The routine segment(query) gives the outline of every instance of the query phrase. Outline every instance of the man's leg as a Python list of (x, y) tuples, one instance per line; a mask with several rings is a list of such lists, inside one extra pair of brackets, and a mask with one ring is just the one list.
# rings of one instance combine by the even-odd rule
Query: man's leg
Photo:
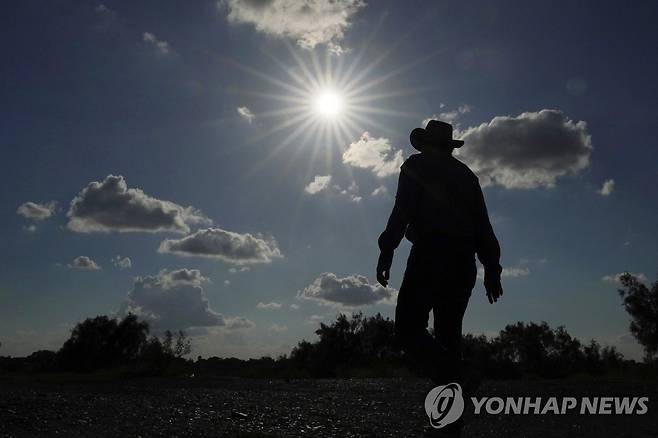
[(441, 365), (444, 360), (445, 352), (434, 337), (427, 331), (429, 312), (432, 308), (432, 293), (430, 289), (431, 279), (427, 277), (427, 261), (420, 252), (412, 248), (398, 296), (395, 314), (395, 334), (403, 350), (415, 361), (419, 364), (428, 375), (434, 378), (439, 371)]
[(442, 377), (442, 383), (457, 382), (459, 375), (459, 362), (461, 358), (461, 348), (462, 324), (463, 318), (468, 302), (468, 295), (464, 296), (452, 296), (447, 299), (441, 300), (439, 304), (435, 305), (433, 309), (434, 315), (434, 329), (436, 338), (439, 344), (445, 348), (446, 352), (444, 359), (444, 368), (445, 373)]
[(476, 269), (474, 261), (467, 261), (450, 267), (445, 271), (445, 280), (435, 299), (433, 306), (434, 330), (437, 341), (446, 351), (444, 362), (445, 375), (442, 377), (443, 383), (456, 382), (459, 378), (461, 351), (462, 325), (464, 315), (475, 283)]

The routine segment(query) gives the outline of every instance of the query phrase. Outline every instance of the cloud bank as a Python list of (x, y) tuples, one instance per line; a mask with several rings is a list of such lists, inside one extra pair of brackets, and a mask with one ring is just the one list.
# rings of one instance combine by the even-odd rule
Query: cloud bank
[(120, 269), (128, 269), (132, 267), (132, 260), (128, 257), (123, 257), (119, 255), (118, 255), (111, 259), (112, 264), (116, 267)]
[(321, 176), (323, 175), (316, 175), (313, 180), (305, 187), (304, 191), (309, 194), (314, 195), (321, 193), (325, 193), (335, 195), (335, 196), (346, 197), (351, 201), (357, 203), (361, 202), (362, 197), (359, 193), (359, 186), (353, 181), (348, 187), (344, 188), (337, 184), (331, 184), (332, 179), (332, 175)]
[(254, 113), (247, 107), (246, 106), (242, 106), (237, 108), (237, 111), (239, 115), (247, 121), (247, 122), (251, 124), (255, 117)]
[(350, 19), (359, 9), (366, 5), (363, 0), (343, 0), (321, 1), (295, 0), (223, 0), (218, 2), (218, 6), (227, 11), (228, 22), (252, 24), (258, 32), (277, 37), (284, 37), (293, 39), (303, 48), (312, 49), (319, 44), (325, 44), (335, 53), (339, 54), (344, 51), (338, 43), (343, 39), (345, 30), (350, 26)]
[(254, 322), (244, 317), (233, 317), (229, 318), (225, 318), (225, 329), (232, 330), (248, 330), (256, 326)]
[(483, 186), (499, 185), (509, 189), (530, 189), (540, 187), (554, 187), (558, 178), (567, 174), (575, 174), (588, 166), (592, 150), (591, 139), (584, 121), (573, 122), (559, 110), (544, 109), (538, 112), (527, 112), (515, 117), (509, 116), (494, 117), (490, 122), (466, 129), (460, 136), (466, 143), (457, 153), (459, 158), (466, 162), (479, 177)]
[(614, 179), (607, 179), (603, 184), (601, 188), (598, 192), (601, 196), (607, 196), (611, 195), (613, 191), (615, 186), (615, 182)]
[(101, 270), (100, 266), (92, 259), (86, 256), (79, 256), (74, 259), (71, 263), (67, 264), (67, 267), (76, 269), (87, 270)]
[[(615, 274), (608, 275), (602, 276), (602, 281), (606, 282), (611, 283), (621, 284), (620, 278), (626, 273), (624, 272)], [(646, 283), (648, 280), (647, 276), (643, 273), (630, 273), (631, 276), (636, 278), (639, 282)]]
[(181, 256), (196, 256), (220, 259), (227, 262), (237, 264), (270, 263), (273, 259), (283, 257), (274, 239), (266, 240), (258, 236), (247, 233), (243, 234), (228, 231), (218, 228), (206, 228), (179, 239), (167, 239), (161, 242), (158, 252), (163, 253), (168, 253)]
[[(532, 273), (529, 268), (524, 266), (516, 266), (514, 267), (504, 267), (500, 277), (507, 278), (516, 278), (528, 276)], [(484, 279), (485, 274), (484, 267), (480, 266), (477, 271), (477, 278)]]
[(19, 206), (16, 212), (20, 215), (27, 219), (38, 221), (41, 221), (49, 218), (53, 216), (57, 213), (57, 205), (56, 201), (52, 201), (42, 204), (29, 201)]
[(212, 222), (199, 211), (192, 207), (184, 207), (169, 201), (160, 200), (145, 194), (141, 189), (128, 188), (123, 176), (108, 175), (102, 182), (90, 182), (71, 202), (67, 215), (69, 219), (67, 226), (70, 230), (83, 233), (116, 231), (121, 232), (166, 232), (189, 233), (190, 225), (203, 224), (208, 224)]
[(271, 310), (276, 309), (280, 309), (282, 306), (282, 304), (275, 302), (263, 303), (265, 302), (259, 302), (256, 306), (257, 309)]
[[(452, 124), (459, 125), (459, 120), (461, 115), (469, 113), (471, 110), (471, 106), (467, 104), (463, 104), (456, 109), (448, 111), (444, 111), (437, 114), (433, 114), (429, 117), (423, 120), (421, 126), (424, 128), (430, 120), (438, 120), (446, 122)], [(441, 104), (441, 108), (445, 107), (445, 105)]]
[(382, 178), (397, 174), (404, 160), (401, 149), (394, 152), (389, 139), (372, 137), (368, 132), (364, 132), (359, 139), (351, 143), (342, 156), (344, 163), (360, 168), (369, 169), (377, 176)]
[(178, 269), (176, 270), (162, 270), (156, 275), (135, 278), (133, 288), (129, 291), (120, 311), (121, 314), (133, 313), (149, 323), (154, 330), (175, 330), (193, 327), (226, 326), (226, 321), (222, 315), (211, 309), (201, 285), (209, 280), (197, 269)]
[(143, 41), (152, 46), (158, 55), (164, 56), (169, 55), (174, 53), (171, 47), (168, 42), (163, 40), (159, 40), (155, 35), (149, 32), (143, 32)]
[(289, 328), (285, 325), (280, 325), (276, 323), (274, 323), (269, 327), (268, 331), (275, 333), (282, 333), (287, 331), (288, 329)]
[(311, 194), (316, 194), (322, 191), (327, 189), (330, 185), (331, 179), (332, 179), (331, 175), (316, 175), (312, 181), (305, 187), (304, 192)]
[(365, 276), (359, 275), (352, 275), (342, 278), (337, 277), (334, 273), (323, 273), (311, 284), (302, 290), (298, 292), (297, 297), (301, 299), (314, 300), (320, 304), (335, 307), (346, 307), (351, 308), (381, 303), (390, 304), (394, 304), (397, 293), (396, 289), (389, 288), (385, 288), (378, 284), (369, 284), (368, 280)]

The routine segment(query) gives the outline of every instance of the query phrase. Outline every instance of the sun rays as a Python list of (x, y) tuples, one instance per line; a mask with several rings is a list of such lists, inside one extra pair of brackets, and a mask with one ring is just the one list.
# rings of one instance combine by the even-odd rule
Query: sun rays
[[(261, 125), (259, 130), (247, 140), (252, 143), (260, 143), (268, 139), (267, 150), (261, 160), (252, 167), (250, 174), (257, 171), (275, 156), (285, 150), (287, 155), (286, 160), (291, 166), (300, 154), (311, 154), (314, 159), (323, 158), (327, 167), (335, 154), (340, 153), (366, 130), (375, 129), (389, 133), (391, 128), (379, 120), (381, 115), (423, 119), (423, 115), (397, 110), (382, 104), (385, 101), (427, 91), (428, 87), (405, 89), (386, 89), (387, 82), (430, 58), (425, 56), (415, 62), (373, 75), (377, 68), (382, 68), (384, 61), (399, 44), (394, 45), (368, 63), (364, 62), (367, 45), (353, 56), (346, 54), (338, 56), (326, 51), (323, 57), (316, 50), (310, 51), (287, 45), (289, 56), (284, 60), (267, 51), (261, 51), (277, 68), (266, 72), (229, 60), (224, 60), (255, 79), (252, 87), (234, 92), (247, 96), (252, 100), (263, 100), (270, 109), (255, 113)], [(264, 83), (267, 91), (254, 91), (255, 87), (262, 87)], [(271, 144), (273, 138), (278, 140)]]
[[(361, 49), (337, 56), (326, 49), (323, 56), (319, 49), (307, 50), (287, 44), (288, 56), (279, 56), (264, 49), (260, 51), (272, 67), (266, 71), (245, 65), (233, 60), (224, 58), (225, 62), (245, 73), (245, 79), (253, 78), (253, 82), (244, 81), (246, 89), (231, 90), (249, 99), (242, 104), (264, 109), (254, 111), (257, 128), (247, 138), (248, 143), (264, 146), (262, 157), (243, 174), (237, 184), (248, 184), (250, 179), (269, 164), (276, 161), (282, 164), (278, 180), (271, 181), (272, 189), (283, 184), (291, 173), (304, 175), (305, 181), (310, 181), (320, 165), (324, 174), (333, 173), (336, 159), (342, 162), (343, 152), (366, 131), (375, 131), (382, 135), (395, 136), (394, 129), (386, 119), (392, 116), (420, 122), (426, 115), (399, 109), (398, 101), (408, 96), (420, 95), (438, 86), (401, 88), (393, 85), (395, 79), (415, 68), (441, 51), (434, 51), (410, 62), (395, 65), (385, 61), (399, 48), (408, 35), (402, 36), (385, 50), (375, 53), (369, 51), (372, 34)], [(356, 184), (352, 167), (345, 166), (349, 187)], [(301, 195), (297, 207), (291, 214), (291, 225), (296, 222), (303, 199)], [(362, 231), (369, 232), (368, 220), (360, 207)], [(302, 170), (298, 164), (300, 159), (306, 163)]]

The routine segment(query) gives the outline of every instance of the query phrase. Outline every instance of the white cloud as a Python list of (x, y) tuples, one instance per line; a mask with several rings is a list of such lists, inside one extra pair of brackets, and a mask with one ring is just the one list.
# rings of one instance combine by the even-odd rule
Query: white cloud
[(314, 314), (310, 316), (307, 322), (313, 324), (324, 321), (327, 317), (326, 315), (320, 315)]
[[(615, 274), (608, 275), (602, 276), (602, 281), (610, 283), (614, 283), (621, 284), (620, 278), (626, 273), (624, 272)], [(645, 284), (648, 280), (647, 276), (643, 273), (630, 273), (630, 275), (634, 277), (639, 281)]]
[(280, 333), (285, 332), (289, 329), (288, 328), (286, 325), (281, 325), (274, 323), (269, 327), (269, 331), (275, 333)]
[(296, 310), (300, 309), (301, 305), (300, 307), (299, 305), (294, 303), (290, 305), (290, 309), (292, 310)]
[(469, 113), (472, 109), (473, 108), (469, 105), (467, 104), (463, 104), (458, 107), (458, 110), (460, 114), (464, 114)]
[(19, 206), (16, 212), (20, 215), (27, 219), (38, 221), (44, 220), (49, 218), (53, 216), (57, 213), (57, 205), (56, 201), (52, 201), (42, 204), (29, 201)]
[(116, 13), (103, 4), (98, 4), (94, 9), (96, 14), (96, 18), (95, 23), (93, 27), (99, 31), (106, 31), (112, 26), (115, 21), (116, 17)]
[(158, 252), (163, 253), (169, 253), (181, 256), (194, 256), (220, 259), (227, 262), (236, 264), (269, 263), (274, 259), (283, 257), (274, 239), (267, 240), (257, 235), (253, 235), (248, 233), (242, 234), (224, 230), (219, 228), (200, 229), (194, 233), (179, 239), (167, 239), (161, 242)]
[(149, 323), (154, 330), (175, 330), (193, 327), (226, 326), (227, 321), (222, 315), (211, 309), (201, 284), (210, 281), (197, 269), (178, 269), (176, 270), (162, 270), (156, 276), (136, 277), (132, 288), (129, 292), (119, 314), (133, 313)]
[(229, 273), (234, 274), (241, 272), (246, 272), (250, 270), (250, 267), (248, 266), (243, 266), (239, 267), (232, 267), (228, 269)]
[(317, 174), (312, 181), (305, 187), (304, 191), (310, 194), (316, 194), (328, 188), (332, 178), (331, 175), (327, 175), (323, 176)]
[[(456, 109), (449, 111), (444, 111), (437, 114), (433, 114), (429, 117), (425, 119), (421, 122), (424, 128), (430, 120), (438, 120), (442, 121), (459, 126), (458, 122), (461, 115), (471, 112), (471, 106), (467, 104), (463, 104)], [(439, 108), (443, 108), (446, 106), (442, 103)]]
[(233, 317), (231, 318), (225, 318), (225, 329), (230, 330), (249, 330), (255, 327), (257, 325), (252, 321), (243, 317)]
[(276, 309), (280, 309), (282, 306), (282, 304), (275, 302), (271, 302), (267, 303), (259, 302), (256, 306), (256, 308), (260, 309), (269, 310)]
[(311, 284), (297, 293), (298, 298), (313, 300), (321, 304), (336, 307), (357, 307), (379, 303), (394, 304), (397, 293), (396, 289), (389, 288), (385, 288), (378, 284), (369, 284), (368, 280), (365, 276), (359, 275), (352, 275), (342, 278), (338, 278), (334, 273), (323, 273)]
[[(519, 262), (519, 266), (511, 267), (504, 267), (500, 277), (507, 278), (515, 278), (528, 276), (532, 273), (529, 268), (525, 266), (523, 262)], [(484, 276), (484, 268), (479, 266), (478, 270), (477, 277), (483, 280)]]
[(358, 192), (359, 188), (356, 182), (352, 182), (346, 189), (337, 184), (331, 185), (332, 177), (331, 175), (322, 176), (320, 175), (316, 175), (313, 180), (304, 188), (305, 192), (314, 195), (322, 192), (334, 195), (347, 197), (351, 201), (357, 203), (361, 202), (362, 198)]
[(490, 122), (466, 129), (460, 135), (466, 144), (456, 152), (458, 157), (464, 160), (479, 177), (483, 186), (498, 185), (508, 188), (530, 189), (540, 187), (554, 187), (557, 178), (568, 174), (575, 174), (588, 166), (592, 149), (591, 141), (585, 121), (575, 122), (569, 119), (559, 110), (544, 109), (538, 112), (527, 112), (515, 117), (507, 116), (494, 117)]
[(71, 202), (67, 215), (69, 219), (67, 226), (70, 230), (83, 233), (116, 231), (121, 232), (168, 232), (188, 233), (190, 229), (189, 225), (213, 223), (199, 211), (192, 207), (184, 207), (169, 201), (160, 200), (147, 195), (140, 189), (134, 188), (128, 188), (123, 176), (108, 175), (102, 182), (92, 182), (82, 189)]
[(311, 49), (320, 44), (326, 44), (333, 53), (340, 54), (344, 50), (338, 43), (343, 39), (345, 30), (350, 26), (350, 18), (366, 3), (362, 0), (343, 0), (321, 1), (295, 0), (223, 0), (218, 2), (219, 7), (226, 8), (228, 22), (252, 24), (258, 32), (278, 37), (292, 38), (303, 48)]
[(525, 267), (507, 267), (509, 268), (504, 268), (502, 273), (501, 276), (504, 277), (516, 278), (517, 277), (522, 277), (530, 275), (530, 271), (529, 268)]
[(118, 255), (111, 259), (111, 260), (114, 266), (120, 269), (128, 269), (132, 267), (132, 262), (130, 258), (128, 257), (123, 257), (119, 255)]
[(359, 188), (356, 182), (352, 182), (348, 188), (341, 191), (341, 194), (346, 195), (347, 195), (352, 202), (358, 203), (362, 201), (362, 197), (358, 193)]
[(246, 106), (242, 106), (237, 108), (237, 111), (241, 117), (243, 117), (248, 123), (252, 123), (255, 117), (254, 113), (247, 107)]
[(343, 154), (343, 162), (359, 168), (370, 169), (377, 176), (381, 178), (397, 174), (404, 160), (401, 150), (393, 151), (389, 139), (372, 137), (368, 132), (364, 132), (359, 139), (352, 142)]
[(600, 195), (605, 196), (609, 196), (613, 191), (615, 186), (615, 182), (614, 179), (607, 179), (603, 184), (600, 190), (597, 191)]
[(373, 196), (382, 196), (388, 194), (388, 189), (383, 185), (381, 185), (376, 188), (375, 188), (371, 194)]
[(158, 55), (164, 56), (168, 55), (173, 54), (173, 50), (171, 49), (170, 44), (166, 41), (160, 40), (153, 34), (149, 32), (143, 32), (143, 41), (147, 43), (153, 47)]
[(72, 262), (66, 265), (67, 267), (76, 269), (87, 270), (101, 270), (100, 266), (92, 259), (86, 256), (79, 256), (74, 258)]
[(202, 283), (210, 282), (210, 279), (202, 275), (200, 271), (196, 269), (189, 269), (184, 268), (171, 271), (164, 270), (159, 272), (159, 279), (164, 285), (173, 286), (181, 284), (197, 286), (201, 286)]

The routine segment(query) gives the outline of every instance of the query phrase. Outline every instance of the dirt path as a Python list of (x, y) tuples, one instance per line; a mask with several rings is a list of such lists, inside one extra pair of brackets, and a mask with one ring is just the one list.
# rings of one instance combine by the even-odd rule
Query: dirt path
[[(284, 436), (324, 437), (388, 437), (421, 436), (427, 421), (423, 406), (426, 393), (431, 387), (428, 382), (418, 379), (306, 380), (289, 382), (252, 379), (170, 379), (162, 378), (98, 383), (22, 383), (0, 382), (0, 436), (13, 437), (56, 436), (87, 436), (104, 437), (127, 436), (228, 436), (261, 437)], [(478, 396), (558, 396), (649, 396), (648, 413), (644, 415), (469, 415), (464, 437), (658, 437), (658, 384), (588, 381), (540, 381), (486, 382), (478, 392)]]

